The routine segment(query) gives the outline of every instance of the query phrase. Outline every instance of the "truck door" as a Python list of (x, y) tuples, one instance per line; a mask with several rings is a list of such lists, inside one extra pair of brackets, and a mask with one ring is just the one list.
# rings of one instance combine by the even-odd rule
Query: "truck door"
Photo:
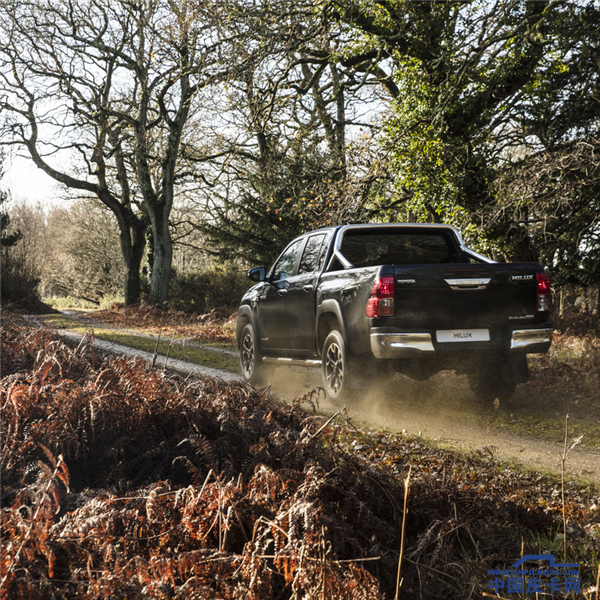
[(293, 275), (297, 261), (305, 241), (305, 237), (293, 242), (285, 249), (272, 268), (267, 279), (268, 283), (265, 287), (259, 299), (258, 308), (258, 321), (260, 325), (260, 331), (261, 343), (264, 349), (272, 349), (279, 350), (287, 347), (288, 339), (288, 319), (286, 307), (286, 298), (290, 284), (289, 280)]
[(288, 348), (299, 353), (312, 353), (316, 351), (315, 333), (316, 299), (316, 287), (323, 264), (328, 245), (326, 232), (309, 236), (299, 262), (296, 274), (289, 278), (286, 296), (286, 303), (288, 319)]

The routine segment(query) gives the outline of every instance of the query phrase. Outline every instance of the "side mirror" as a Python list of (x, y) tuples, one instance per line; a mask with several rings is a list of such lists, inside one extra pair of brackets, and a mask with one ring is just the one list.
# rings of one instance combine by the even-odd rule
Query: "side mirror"
[(261, 282), (266, 280), (267, 271), (265, 267), (255, 267), (257, 268), (250, 269), (247, 274), (249, 278), (253, 281), (257, 282)]

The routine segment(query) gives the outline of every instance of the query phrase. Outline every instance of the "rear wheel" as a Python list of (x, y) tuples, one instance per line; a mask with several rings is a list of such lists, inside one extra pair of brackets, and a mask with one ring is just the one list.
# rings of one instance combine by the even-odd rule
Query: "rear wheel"
[(515, 391), (517, 384), (526, 382), (529, 378), (527, 360), (525, 353), (507, 356), (498, 356), (480, 362), (477, 366), (469, 375), (470, 387), (479, 400), (487, 402), (497, 399), (504, 402), (509, 401)]
[(496, 373), (476, 373), (469, 376), (469, 382), (471, 389), (477, 398), (483, 402), (491, 402), (498, 398), (502, 402), (507, 402), (512, 396), (516, 388), (517, 382), (510, 380), (506, 380)]
[(266, 370), (265, 366), (262, 362), (262, 352), (259, 346), (255, 330), (251, 323), (247, 323), (243, 329), (240, 339), (240, 364), (243, 377), (252, 384), (257, 385), (263, 383), (266, 377)]
[(345, 341), (339, 331), (335, 330), (329, 333), (324, 344), (322, 354), (322, 375), (323, 385), (327, 396), (334, 402), (350, 395), (350, 387), (349, 383), (350, 375)]

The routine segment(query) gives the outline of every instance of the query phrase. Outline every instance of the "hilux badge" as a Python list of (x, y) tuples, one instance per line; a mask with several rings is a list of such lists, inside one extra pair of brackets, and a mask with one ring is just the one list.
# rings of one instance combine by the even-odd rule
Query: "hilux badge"
[(534, 275), (530, 274), (526, 275), (515, 275), (511, 276), (511, 280), (514, 281), (523, 281), (532, 280), (534, 277)]

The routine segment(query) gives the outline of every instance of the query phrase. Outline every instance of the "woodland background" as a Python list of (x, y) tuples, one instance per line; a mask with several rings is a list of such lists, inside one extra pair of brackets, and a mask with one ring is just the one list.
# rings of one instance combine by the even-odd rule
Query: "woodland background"
[[(36, 205), (16, 196), (0, 176), (2, 243), (2, 312), (0, 409), (2, 534), (0, 570), (2, 597), (35, 599), (106, 598), (224, 599), (249, 598), (481, 598), (490, 596), (488, 569), (505, 568), (524, 554), (554, 554), (559, 562), (581, 564), (580, 597), (599, 599), (600, 502), (597, 483), (564, 479), (570, 450), (597, 451), (600, 366), (600, 159), (600, 3), (596, 0), (407, 1), (403, 0), (0, 0), (0, 174), (16, 154), (25, 156), (57, 182), (54, 201)], [(140, 359), (103, 354), (94, 343), (96, 321), (76, 345), (63, 342), (53, 330), (6, 310), (48, 311), (41, 299), (113, 309), (93, 314), (119, 326), (178, 333), (188, 341), (234, 340), (230, 325), (214, 324), (212, 310), (229, 317), (248, 283), (242, 271), (250, 265), (269, 264), (295, 235), (319, 226), (372, 221), (447, 222), (459, 228), (470, 246), (499, 260), (540, 260), (551, 274), (559, 313), (588, 312), (559, 319), (552, 349), (532, 364), (532, 379), (517, 405), (478, 406), (466, 390), (456, 414), (468, 429), (481, 418), (488, 432), (521, 426), (529, 439), (563, 440), (562, 479), (499, 462), (491, 445), (463, 455), (435, 447), (419, 436), (357, 428), (344, 408), (329, 418), (318, 413), (319, 390), (288, 403), (241, 383), (176, 376)], [(410, 401), (394, 380), (389, 397)]]
[[(26, 298), (69, 295), (97, 303), (121, 299), (128, 305), (145, 298), (152, 304), (203, 311), (218, 301), (234, 306), (244, 285), (239, 272), (250, 264), (269, 264), (294, 235), (320, 226), (350, 222), (441, 221), (458, 226), (471, 246), (499, 260), (539, 260), (548, 267), (560, 296), (559, 308), (574, 305), (597, 315), (600, 298), (599, 156), (599, 2), (578, 0), (441, 2), (330, 0), (209, 1), (197, 0), (76, 0), (72, 2), (4, 0), (0, 6), (0, 137), (3, 171), (14, 153), (27, 156), (57, 182), (56, 203), (35, 206), (3, 189), (2, 288), (4, 303)], [(209, 290), (220, 288), (224, 297), (212, 298)]]

